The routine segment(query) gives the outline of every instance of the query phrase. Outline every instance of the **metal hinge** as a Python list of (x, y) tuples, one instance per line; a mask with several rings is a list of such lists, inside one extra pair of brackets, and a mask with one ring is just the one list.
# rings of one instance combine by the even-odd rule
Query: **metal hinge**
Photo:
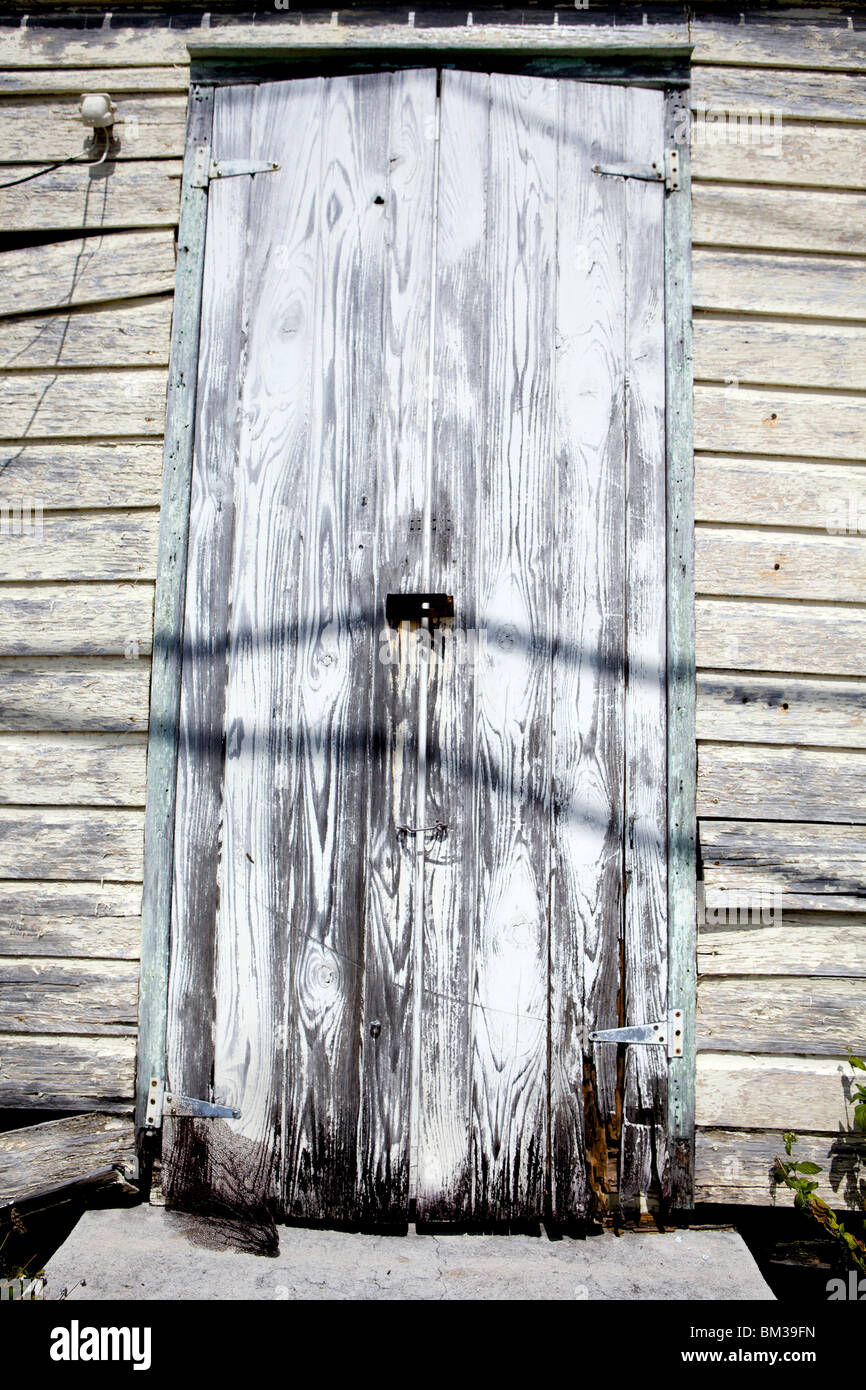
[(228, 160), (216, 160), (211, 158), (211, 152), (209, 146), (197, 146), (194, 151), (192, 176), (190, 182), (193, 187), (206, 188), (211, 180), (276, 171), (280, 168), (278, 163), (270, 161)]
[(238, 1109), (194, 1098), (179, 1095), (166, 1091), (164, 1084), (159, 1078), (153, 1077), (149, 1085), (145, 1117), (146, 1128), (150, 1130), (159, 1128), (164, 1114), (174, 1117), (216, 1118), (241, 1118), (241, 1113)]
[(683, 1015), (681, 1010), (671, 1010), (666, 1020), (637, 1025), (594, 1031), (589, 1034), (589, 1041), (594, 1042), (613, 1042), (619, 1044), (666, 1045), (669, 1059), (683, 1056)]
[(679, 152), (675, 147), (666, 152), (664, 168), (660, 162), (653, 162), (649, 165), (628, 164), (617, 166), (607, 166), (597, 165), (591, 167), (596, 174), (655, 182), (663, 182), (669, 191), (678, 191), (680, 187), (679, 170)]

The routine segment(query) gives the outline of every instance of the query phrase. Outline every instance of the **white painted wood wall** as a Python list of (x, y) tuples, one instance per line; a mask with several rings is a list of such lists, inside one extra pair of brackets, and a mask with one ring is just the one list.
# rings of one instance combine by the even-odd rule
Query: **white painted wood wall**
[[(843, 17), (819, 24), (769, 23), (652, 25), (652, 39), (694, 41), (693, 105), (721, 112), (777, 112), (776, 148), (699, 142), (693, 147), (693, 179), (699, 813), (706, 891), (774, 886), (782, 891), (786, 924), (700, 931), (697, 1200), (769, 1201), (768, 1168), (783, 1128), (797, 1129), (826, 1168), (831, 1134), (846, 1120), (840, 1074), (843, 1044), (864, 1045), (861, 979), (866, 975), (866, 459), (862, 396), (866, 375), (866, 36)], [(0, 33), (2, 182), (82, 148), (76, 98), (85, 90), (109, 90), (123, 115), (120, 158), (109, 180), (73, 166), (0, 193), (4, 227), (39, 236), (86, 229), (93, 235), (3, 252), (0, 279), (0, 506), (42, 505), (42, 534), (3, 535), (0, 554), (0, 1106), (132, 1108), (148, 683), (165, 390), (190, 33), (167, 26), (124, 30), (3, 29)]]

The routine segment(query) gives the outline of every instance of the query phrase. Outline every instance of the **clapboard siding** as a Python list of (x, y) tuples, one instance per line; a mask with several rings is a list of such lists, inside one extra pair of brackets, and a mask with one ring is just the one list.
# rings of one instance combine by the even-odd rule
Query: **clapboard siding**
[(144, 806), (146, 734), (130, 733), (121, 735), (103, 734), (0, 734), (0, 804), (57, 806), (62, 805), (95, 806)]
[(173, 230), (164, 230), (89, 236), (78, 239), (32, 246), (2, 253), (0, 284), (0, 313), (13, 315), (169, 293), (174, 289), (175, 259)]
[(61, 883), (5, 880), (0, 883), (0, 957), (56, 957), (120, 959), (137, 959), (140, 950), (141, 885), (122, 883)]
[(167, 366), (172, 304), (170, 296), (119, 307), (110, 306), (91, 312), (87, 310), (0, 320), (0, 369), (52, 367)]
[(49, 514), (27, 533), (5, 537), (0, 552), (0, 577), (3, 581), (54, 580), (155, 579), (158, 515), (156, 511), (112, 511), (107, 513), (87, 512), (72, 516)]
[[(707, 977), (750, 977), (751, 989), (760, 978), (767, 996), (774, 994), (776, 978), (791, 976), (823, 976), (847, 979), (863, 979), (866, 975), (866, 914), (775, 911), (772, 897), (750, 900), (744, 893), (738, 909), (736, 899), (732, 900), (727, 915), (724, 905), (708, 911), (714, 922), (700, 924), (698, 939), (698, 967), (706, 983)], [(704, 1000), (707, 1028), (714, 1025), (714, 1014)], [(768, 923), (761, 921), (762, 906)]]
[(46, 659), (0, 658), (0, 732), (99, 732), (115, 732), (147, 729), (150, 664), (147, 659), (131, 660), (124, 658), (55, 658)]
[(740, 672), (699, 671), (697, 679), (697, 735), (699, 739), (728, 742), (799, 745), (823, 745), (837, 748), (866, 749), (866, 683), (827, 678), (807, 679), (788, 676), (771, 677)]
[(160, 501), (163, 450), (161, 439), (146, 443), (101, 440), (97, 442), (53, 444), (50, 440), (35, 444), (14, 442), (0, 449), (0, 505), (21, 506), (24, 502), (39, 503), (45, 513), (56, 510), (156, 507)]
[(836, 1056), (847, 1040), (858, 1037), (863, 1023), (863, 985), (859, 979), (820, 978), (774, 979), (769, 989), (766, 979), (743, 977), (728, 979), (710, 977), (700, 981), (697, 999), (697, 1025), (698, 1048), (704, 1052), (779, 1054), (801, 1053), (813, 1056)]
[(707, 668), (828, 675), (866, 675), (866, 610), (858, 606), (841, 607), (828, 603), (782, 602), (700, 597), (695, 601), (697, 665)]
[(716, 901), (713, 894), (730, 891), (783, 893), (783, 907), (813, 910), (823, 904), (844, 911), (859, 911), (866, 906), (866, 839), (861, 825), (744, 820), (706, 819), (701, 820), (700, 833), (703, 876), (709, 905)]
[(130, 1034), (137, 1026), (138, 965), (134, 961), (34, 957), (20, 957), (0, 961), (0, 1032), (39, 1034)]
[(786, 318), (801, 317), (866, 321), (866, 279), (862, 260), (825, 255), (780, 254), (749, 250), (723, 249), (696, 246), (693, 251), (693, 302), (695, 309), (775, 315), (784, 313)]
[[(735, 1129), (698, 1129), (696, 1144), (696, 1201), (708, 1203), (792, 1206), (795, 1194), (774, 1180), (777, 1158), (786, 1158), (780, 1133)], [(799, 1132), (795, 1156), (798, 1161), (808, 1160), (819, 1165), (822, 1171), (813, 1178), (818, 1184), (816, 1195), (833, 1207), (848, 1206), (856, 1208), (859, 1200), (859, 1181), (866, 1155), (866, 1135), (836, 1131), (825, 1135)]]
[(0, 1034), (0, 1108), (82, 1111), (100, 1110), (127, 1113), (132, 1110), (136, 1043), (133, 1035), (29, 1035), (7, 1031)]
[(0, 809), (0, 878), (29, 879), (141, 881), (142, 877), (144, 814), (141, 810), (56, 807), (46, 809), (17, 807)]
[(692, 186), (693, 238), (696, 244), (815, 252), (866, 253), (866, 193), (842, 191), (802, 190), (761, 185), (697, 182)]
[[(37, 179), (3, 190), (5, 223), (21, 230), (51, 230), (99, 228), (173, 227), (177, 222), (182, 165), (180, 161), (129, 160), (115, 163), (109, 162), (91, 173), (85, 166), (73, 165), (40, 175)], [(38, 170), (38, 165), (0, 164), (0, 182), (7, 182)]]
[(723, 447), (729, 452), (794, 455), (839, 459), (864, 459), (866, 455), (866, 438), (863, 431), (864, 398), (840, 393), (823, 393), (741, 386), (723, 387), (697, 384), (694, 393), (694, 441), (696, 449), (710, 451)]
[(7, 656), (123, 656), (131, 660), (151, 653), (153, 626), (153, 583), (93, 583), (64, 585), (50, 584), (7, 584), (0, 589), (4, 618), (0, 636), (0, 655)]
[(109, 75), (104, 68), (59, 66), (11, 68), (7, 67), (3, 73), (3, 86), (6, 94), (20, 96), (53, 96), (59, 94), (69, 94), (76, 97), (85, 92), (102, 91), (109, 78), (112, 97), (116, 98), (119, 93), (172, 92), (187, 92), (189, 85), (189, 71), (184, 57), (178, 63), (147, 67), (134, 66), (126, 68), (113, 64)]
[(835, 1057), (818, 1057), (702, 1052), (698, 1056), (696, 1098), (697, 1126), (773, 1131), (781, 1143), (780, 1131), (794, 1126), (798, 1130), (832, 1133), (839, 1131), (841, 1125), (854, 1123), (850, 1108), (846, 1106), (843, 1079), (851, 1074), (843, 1054), (837, 1053)]
[(696, 379), (806, 387), (817, 387), (851, 391), (866, 389), (866, 326), (776, 323), (753, 319), (696, 316), (693, 327), (694, 371)]
[[(94, 149), (89, 130), (81, 123), (78, 98), (57, 97), (48, 100), (36, 98), (8, 100), (0, 99), (0, 125), (4, 130), (3, 159), (6, 163), (62, 160), (73, 154), (88, 153)], [(186, 95), (148, 95), (133, 93), (117, 98), (110, 158), (114, 160), (182, 157), (186, 116)], [(101, 153), (101, 143), (95, 154)]]
[(866, 536), (833, 536), (773, 529), (755, 530), (698, 523), (695, 538), (696, 589), (703, 594), (738, 595), (759, 597), (824, 600), (854, 603), (866, 602)]
[(118, 1167), (128, 1176), (136, 1176), (136, 1149), (134, 1128), (129, 1119), (116, 1116), (93, 1114), (65, 1118), (4, 1133), (0, 1138), (0, 1205), (22, 1200), (47, 1188), (54, 1188), (107, 1168)]
[(830, 533), (866, 534), (866, 469), (856, 464), (843, 464), (779, 457), (768, 458), (699, 454), (695, 457), (695, 511), (697, 522), (720, 522), (809, 529)]
[(817, 188), (866, 189), (866, 125), (835, 126), (788, 122), (778, 115), (775, 121), (765, 111), (762, 125), (756, 115), (751, 124), (737, 126), (722, 115), (720, 123), (709, 123), (706, 117), (699, 117), (692, 152), (693, 177), (704, 180), (772, 185), (812, 186)]
[(866, 824), (866, 751), (849, 749), (839, 750), (723, 743), (700, 743), (698, 749), (698, 816), (787, 821), (828, 821)]
[[(696, 14), (690, 20), (690, 37), (694, 45), (693, 60), (695, 65), (726, 64), (752, 68), (799, 68), (866, 72), (866, 38), (862, 31), (852, 28), (844, 12), (815, 23), (797, 23), (781, 16), (768, 23), (766, 13), (760, 23), (749, 22), (753, 16), (738, 12), (723, 18), (709, 19)], [(701, 67), (696, 65), (695, 76), (700, 77)]]
[(782, 63), (777, 69), (764, 71), (743, 67), (700, 65), (694, 68), (692, 87), (692, 106), (695, 111), (709, 110), (716, 113), (756, 114), (760, 112), (774, 112), (783, 118), (792, 118), (817, 121), (866, 122), (866, 89), (860, 75), (826, 71), (789, 72)]
[(75, 437), (161, 436), (164, 428), (166, 388), (165, 369), (131, 368), (124, 370), (87, 369), (4, 373), (0, 378), (1, 429), (6, 440), (71, 435)]

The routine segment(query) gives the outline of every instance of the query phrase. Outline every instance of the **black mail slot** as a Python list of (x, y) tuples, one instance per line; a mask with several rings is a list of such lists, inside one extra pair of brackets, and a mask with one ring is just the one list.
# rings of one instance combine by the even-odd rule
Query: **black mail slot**
[(406, 622), (421, 623), (427, 619), (432, 625), (446, 618), (454, 618), (454, 605), (453, 596), (441, 593), (397, 593), (386, 595), (386, 620), (389, 625), (397, 627)]

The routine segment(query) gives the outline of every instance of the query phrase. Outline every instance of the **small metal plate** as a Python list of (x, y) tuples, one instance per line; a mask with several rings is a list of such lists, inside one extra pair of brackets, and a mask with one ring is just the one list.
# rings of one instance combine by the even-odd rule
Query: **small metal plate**
[(386, 595), (386, 620), (389, 625), (396, 628), (407, 622), (420, 624), (426, 620), (432, 625), (442, 620), (454, 617), (454, 601), (452, 596), (440, 593), (399, 593)]

